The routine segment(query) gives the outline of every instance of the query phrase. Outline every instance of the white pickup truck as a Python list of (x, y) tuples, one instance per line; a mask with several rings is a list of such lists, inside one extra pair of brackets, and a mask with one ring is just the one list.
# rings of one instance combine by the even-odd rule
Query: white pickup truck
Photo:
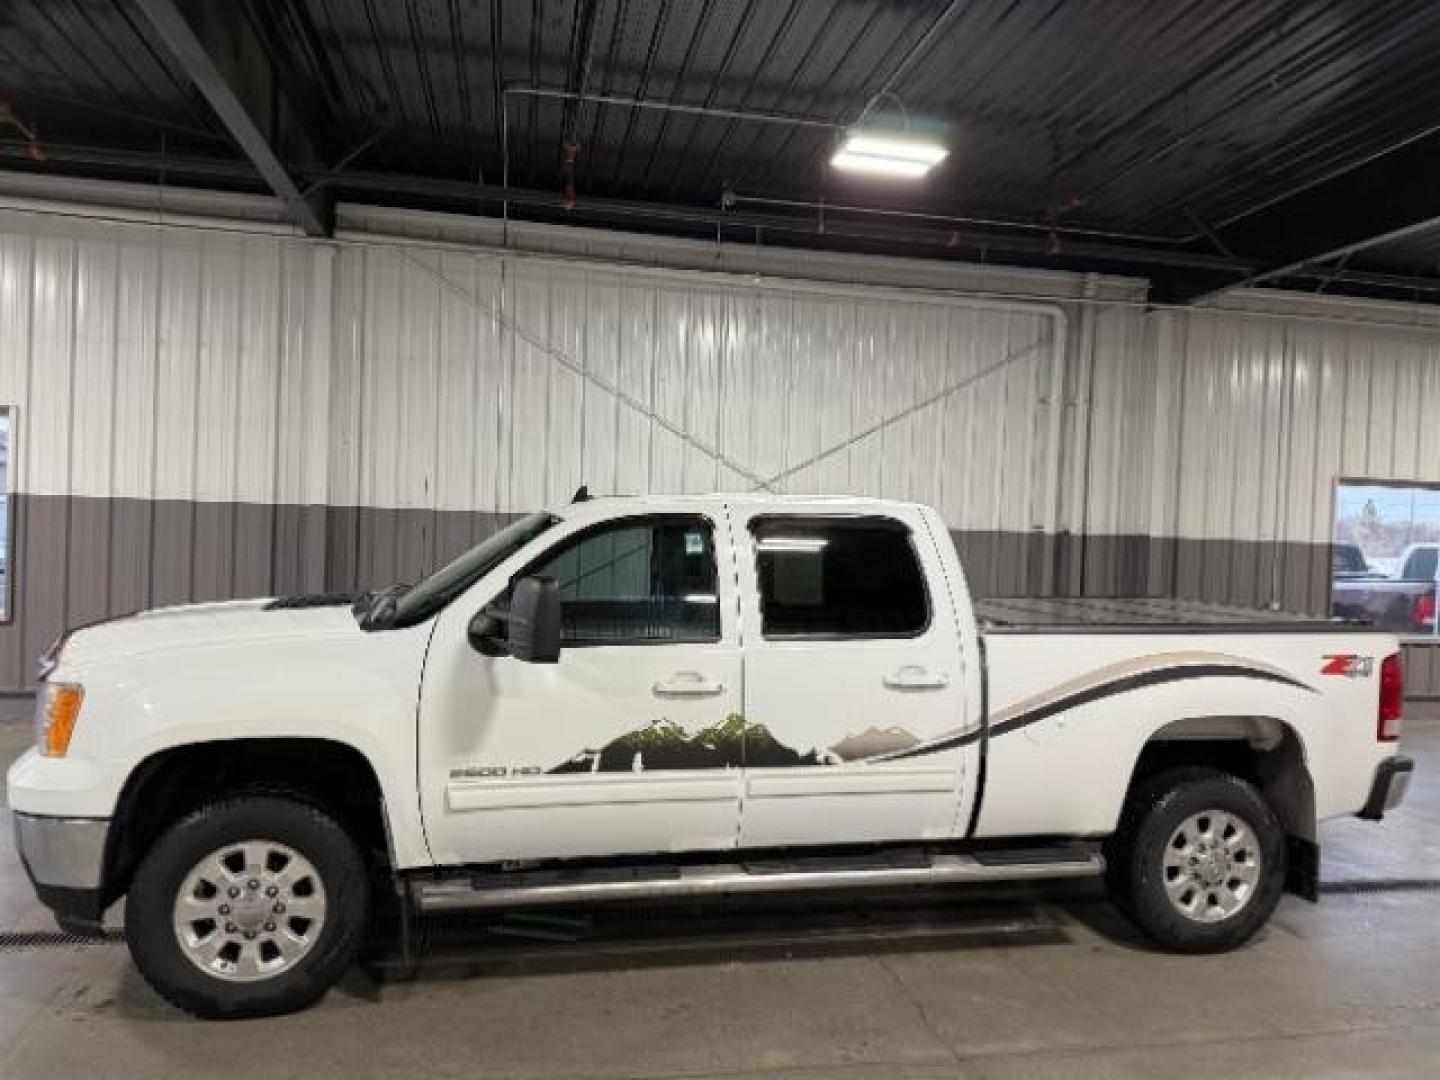
[(314, 1002), (353, 960), (377, 902), (397, 903), (408, 918), (442, 910), (780, 890), (1104, 875), (1117, 902), (1160, 945), (1183, 951), (1220, 951), (1246, 941), (1266, 921), (1286, 887), (1315, 899), (1318, 821), (1343, 814), (1377, 819), (1402, 797), (1412, 765), (1398, 754), (1403, 684), (1395, 639), (1360, 627), (1161, 600), (1009, 600), (974, 604), (944, 522), (929, 508), (884, 500), (719, 496), (587, 500), (520, 519), (421, 583), (353, 597), (295, 597), (161, 609), (72, 631), (43, 658), (37, 745), (14, 764), (8, 779), (19, 849), (40, 896), (68, 930), (96, 929), (107, 906), (126, 895), (125, 932), (139, 970), (166, 999), (202, 1016), (270, 1015)]

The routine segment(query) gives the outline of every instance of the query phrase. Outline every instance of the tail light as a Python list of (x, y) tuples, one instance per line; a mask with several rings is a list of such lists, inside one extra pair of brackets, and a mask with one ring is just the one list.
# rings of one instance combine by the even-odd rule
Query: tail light
[(1382, 742), (1393, 742), (1399, 740), (1403, 725), (1404, 681), (1402, 661), (1399, 652), (1383, 658), (1380, 670), (1379, 702), (1377, 716), (1377, 739)]
[(1435, 591), (1430, 591), (1420, 595), (1415, 599), (1412, 612), (1412, 623), (1415, 628), (1431, 632), (1435, 627), (1437, 605)]

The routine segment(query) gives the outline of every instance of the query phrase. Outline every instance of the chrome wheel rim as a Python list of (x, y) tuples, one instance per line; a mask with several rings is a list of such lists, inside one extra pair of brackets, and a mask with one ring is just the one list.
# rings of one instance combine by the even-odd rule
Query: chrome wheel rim
[(1236, 915), (1251, 901), (1260, 881), (1262, 862), (1258, 841), (1253, 830), (1243, 819), (1226, 811), (1210, 810), (1191, 815), (1175, 829), (1166, 847), (1163, 865), (1164, 888), (1171, 905), (1189, 920), (1205, 923), (1221, 922)]
[(183, 954), (205, 974), (228, 981), (254, 982), (279, 976), (299, 963), (313, 948), (325, 925), (327, 905), (322, 879), (312, 863), (300, 853), (279, 842), (254, 839), (223, 846), (202, 859), (184, 879), (174, 902), (173, 926)]

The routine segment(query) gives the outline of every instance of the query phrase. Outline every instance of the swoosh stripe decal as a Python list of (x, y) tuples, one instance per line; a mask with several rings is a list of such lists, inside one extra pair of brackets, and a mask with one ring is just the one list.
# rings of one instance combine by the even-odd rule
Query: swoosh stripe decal
[[(1109, 697), (1149, 687), (1201, 678), (1238, 677), (1285, 684), (1314, 693), (1312, 687), (1281, 673), (1233, 664), (1213, 663), (1158, 668), (1108, 681), (1053, 700), (1032, 709), (1002, 720), (989, 728), (989, 736), (993, 738), (1019, 730), (1063, 712)], [(898, 761), (963, 747), (979, 740), (983, 729), (977, 728), (965, 733), (867, 760), (874, 762)]]

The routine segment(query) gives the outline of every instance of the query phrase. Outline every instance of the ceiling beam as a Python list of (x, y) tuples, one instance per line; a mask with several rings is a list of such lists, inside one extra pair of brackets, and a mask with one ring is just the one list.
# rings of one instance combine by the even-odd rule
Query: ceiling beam
[(1440, 132), (1437, 128), (1397, 148), (1212, 230), (1228, 251), (1256, 268), (1249, 273), (1228, 279), (1199, 275), (1167, 282), (1158, 291), (1170, 302), (1189, 303), (1224, 290), (1289, 276), (1302, 269), (1440, 225)]
[[(245, 98), (257, 99), (255, 91), (245, 93), (223, 73), (215, 57), (174, 0), (134, 0), (165, 47), (216, 114), (244, 154), (284, 206), (291, 221), (309, 236), (328, 236), (331, 216), (323, 199), (304, 195), (290, 174), (256, 116), (261, 110), (247, 105)], [(217, 5), (214, 10), (229, 8), (234, 14), (223, 30), (232, 36), (228, 43), (239, 52), (244, 44), (236, 39), (248, 30), (238, 5)], [(253, 77), (255, 70), (253, 64), (247, 74)], [(255, 49), (242, 50), (256, 56)], [(205, 28), (214, 37), (214, 27)]]

